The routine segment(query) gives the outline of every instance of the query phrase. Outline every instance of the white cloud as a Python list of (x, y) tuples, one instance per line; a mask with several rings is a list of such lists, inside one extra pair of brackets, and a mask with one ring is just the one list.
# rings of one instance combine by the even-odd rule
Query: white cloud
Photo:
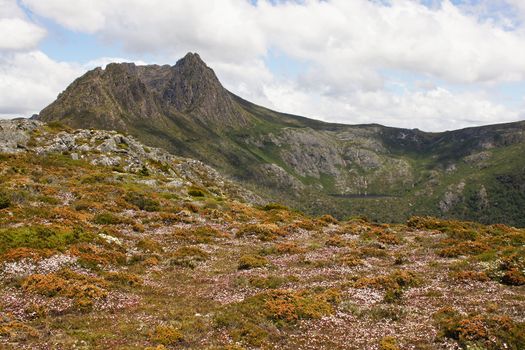
[[(312, 61), (318, 65), (318, 76), (327, 75), (331, 82), (337, 77), (341, 80), (362, 81), (374, 87), (380, 82), (375, 71), (381, 68), (405, 69), (432, 75), (455, 82), (487, 82), (524, 79), (525, 73), (525, 36), (520, 32), (506, 30), (493, 21), (482, 21), (445, 0), (437, 7), (431, 8), (411, 0), (392, 0), (390, 5), (364, 0), (345, 0), (290, 2), (280, 2), (277, 6), (261, 0), (255, 8), (245, 0), (200, 1), (186, 0), (165, 1), (161, 0), (86, 0), (73, 2), (68, 0), (23, 0), (24, 4), (37, 13), (50, 18), (71, 29), (97, 33), (104, 38), (119, 44), (134, 52), (159, 52), (180, 55), (185, 51), (196, 50), (212, 59), (233, 62), (253, 59), (265, 54), (271, 46), (277, 46), (288, 55)], [(334, 69), (340, 70), (336, 75)]]
[(56, 98), (58, 93), (62, 90), (79, 75), (83, 72), (82, 67), (73, 65), (66, 63), (55, 62), (43, 53), (39, 51), (31, 51), (31, 52), (7, 54), (0, 56), (0, 115), (15, 117), (23, 116), (27, 117), (37, 112), (50, 103)]
[(110, 4), (110, 1), (74, 0), (75, 1), (63, 0), (21, 0), (21, 3), (26, 6), (39, 15), (52, 19), (65, 26), (73, 30), (91, 33), (95, 32), (104, 28), (107, 10), (111, 10), (110, 6), (106, 9), (106, 4), (115, 6), (117, 3)]
[(18, 18), (0, 18), (0, 33), (5, 33), (0, 38), (0, 50), (22, 50), (35, 48), (40, 40), (45, 36), (45, 30), (33, 24)]
[(309, 92), (299, 89), (293, 82), (283, 82), (265, 86), (265, 93), (268, 97), (273, 107), (280, 111), (298, 114), (327, 121), (356, 124), (381, 123), (386, 125), (407, 128), (419, 128), (426, 131), (452, 130), (477, 125), (515, 121), (522, 117), (518, 111), (512, 110), (500, 104), (494, 103), (484, 92), (475, 92), (453, 93), (443, 88), (434, 87), (425, 91), (406, 91), (402, 94), (396, 94), (385, 91), (359, 91), (345, 97), (337, 97)]
[[(429, 8), (414, 0), (375, 1), (363, 0), (329, 0), (280, 1), (276, 4), (261, 0), (253, 7), (248, 0), (78, 0), (21, 0), (22, 4), (38, 15), (49, 18), (69, 29), (93, 34), (106, 43), (121, 46), (132, 56), (144, 54), (171, 63), (188, 51), (197, 51), (212, 66), (229, 89), (250, 100), (290, 112), (345, 122), (377, 122), (385, 124), (434, 130), (517, 119), (520, 111), (496, 103), (484, 92), (504, 82), (525, 81), (525, 28), (506, 16), (509, 11), (487, 16), (494, 6), (486, 0), (471, 6), (456, 6), (448, 0), (436, 1)], [(303, 61), (306, 68), (290, 82), (272, 73), (264, 63), (264, 57), (273, 49), (294, 60)], [(392, 92), (387, 88), (394, 83), (390, 71), (408, 72), (420, 81), (407, 91)], [(520, 0), (501, 0), (502, 5), (507, 3), (525, 11)], [(440, 86), (461, 86), (458, 94)], [(105, 65), (107, 57), (90, 63)], [(18, 10), (10, 6), (10, 13)]]
[(29, 116), (38, 111), (55, 99), (58, 92), (64, 89), (83, 70), (78, 65), (56, 62), (40, 51), (36, 49), (38, 44), (46, 35), (46, 30), (40, 26), (30, 21), (15, 0), (0, 0), (0, 56), (0, 117), (8, 117)]
[(0, 33), (3, 33), (0, 37), (0, 53), (2, 52), (14, 50), (26, 50), (35, 48), (39, 42), (46, 34), (46, 30), (26, 20), (23, 11), (19, 8), (14, 0), (0, 0)]

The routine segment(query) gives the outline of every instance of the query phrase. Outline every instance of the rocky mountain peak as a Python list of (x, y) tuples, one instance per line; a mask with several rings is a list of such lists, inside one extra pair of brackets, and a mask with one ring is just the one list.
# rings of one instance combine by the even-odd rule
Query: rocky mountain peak
[(248, 126), (249, 120), (245, 113), (237, 106), (229, 92), (223, 87), (212, 69), (207, 66), (197, 53), (189, 53), (173, 65), (149, 65), (139, 66), (132, 63), (109, 63), (105, 69), (97, 68), (88, 72), (69, 86), (64, 93), (60, 94), (58, 99), (40, 113), (39, 119), (43, 121), (61, 121), (76, 127), (90, 127), (128, 131), (139, 125), (157, 126), (164, 131), (167, 124), (174, 123), (195, 129), (189, 124), (196, 123), (200, 126), (216, 131), (225, 128), (238, 128)]
[(202, 59), (198, 53), (196, 53), (188, 52), (184, 57), (178, 60), (175, 66), (184, 66), (199, 67), (208, 68), (206, 64)]
[(172, 68), (172, 74), (162, 93), (163, 100), (172, 105), (179, 111), (183, 112), (196, 111), (198, 116), (204, 115), (209, 118), (216, 118), (220, 114), (224, 114), (227, 109), (231, 107), (231, 100), (228, 93), (221, 84), (218, 79), (213, 70), (204, 63), (198, 54), (194, 53), (189, 53), (177, 62)]

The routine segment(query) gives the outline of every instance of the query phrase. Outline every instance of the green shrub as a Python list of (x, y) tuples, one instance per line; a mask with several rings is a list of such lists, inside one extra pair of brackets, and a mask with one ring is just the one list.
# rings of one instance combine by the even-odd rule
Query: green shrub
[(4, 209), (9, 207), (11, 204), (11, 200), (6, 193), (2, 192), (0, 192), (0, 209)]
[(217, 314), (215, 320), (217, 327), (223, 327), (229, 330), (230, 334), (235, 341), (245, 341), (251, 345), (259, 347), (269, 338), (278, 337), (278, 328), (288, 327), (301, 320), (316, 319), (332, 314), (334, 310), (334, 306), (340, 302), (340, 293), (333, 289), (316, 292), (310, 291), (272, 290), (254, 295), (238, 303), (231, 304)]
[(54, 249), (63, 251), (70, 245), (74, 243), (91, 241), (97, 237), (93, 233), (87, 232), (80, 228), (76, 228), (72, 230), (65, 230), (42, 226), (31, 226), (27, 227), (23, 227), (4, 229), (0, 230), (0, 254), (14, 248), (50, 249)]
[(188, 195), (192, 196), (193, 197), (205, 197), (205, 190), (201, 188), (197, 187), (190, 187), (188, 190)]
[(93, 220), (94, 224), (107, 225), (114, 225), (119, 224), (123, 222), (121, 218), (111, 213), (107, 212), (103, 213), (101, 213), (96, 215)]
[(276, 210), (280, 210), (289, 211), (289, 208), (286, 206), (279, 203), (269, 203), (267, 204), (261, 208), (262, 210), (267, 211)]
[(146, 166), (144, 164), (141, 169), (138, 172), (139, 175), (146, 177), (150, 176), (150, 172)]
[(143, 194), (135, 192), (128, 192), (124, 198), (127, 202), (138, 207), (139, 209), (151, 212), (159, 211), (160, 205), (158, 201), (152, 199), (147, 197)]

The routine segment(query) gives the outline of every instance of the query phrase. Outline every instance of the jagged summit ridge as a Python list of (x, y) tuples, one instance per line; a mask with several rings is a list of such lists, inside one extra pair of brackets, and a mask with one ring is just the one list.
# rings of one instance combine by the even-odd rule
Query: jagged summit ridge
[(163, 129), (169, 124), (168, 118), (177, 124), (192, 122), (188, 116), (201, 125), (215, 130), (227, 127), (238, 128), (248, 125), (248, 118), (242, 110), (236, 107), (229, 92), (223, 87), (212, 69), (207, 66), (197, 53), (189, 53), (174, 65), (150, 65), (140, 66), (133, 63), (109, 63), (105, 69), (98, 67), (88, 72), (74, 82), (62, 93), (58, 96), (57, 100), (40, 113), (39, 119), (44, 121), (67, 120), (76, 127), (88, 127), (129, 131), (129, 119), (151, 124), (156, 124)]

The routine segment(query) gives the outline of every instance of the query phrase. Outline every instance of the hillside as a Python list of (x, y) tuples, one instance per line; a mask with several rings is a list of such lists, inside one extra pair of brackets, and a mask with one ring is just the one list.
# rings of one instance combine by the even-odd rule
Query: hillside
[(312, 217), (276, 204), (258, 206), (259, 198), (200, 162), (171, 155), (162, 150), (144, 146), (132, 137), (109, 131), (72, 129), (28, 120), (0, 121), (0, 348), (5, 349), (325, 349), (525, 349), (525, 230), (501, 225), (486, 226), (471, 222), (449, 221), (425, 217), (413, 217), (403, 224), (378, 224), (355, 218), (341, 222), (328, 215)]
[(110, 64), (104, 69), (98, 68), (87, 73), (74, 82), (38, 115), (38, 120), (60, 122), (75, 128), (97, 128), (128, 133), (150, 146), (161, 147), (176, 155), (198, 159), (237, 181), (264, 198), (285, 203), (311, 213), (330, 213), (339, 218), (362, 215), (374, 220), (400, 222), (413, 215), (423, 215), (474, 220), (486, 223), (503, 223), (524, 227), (525, 219), (521, 210), (525, 205), (524, 122), (504, 124), (439, 133), (427, 133), (417, 130), (391, 128), (378, 125), (350, 125), (332, 124), (276, 112), (253, 104), (229, 92), (222, 86), (212, 70), (195, 54), (190, 53), (173, 66), (137, 66), (129, 63)]

